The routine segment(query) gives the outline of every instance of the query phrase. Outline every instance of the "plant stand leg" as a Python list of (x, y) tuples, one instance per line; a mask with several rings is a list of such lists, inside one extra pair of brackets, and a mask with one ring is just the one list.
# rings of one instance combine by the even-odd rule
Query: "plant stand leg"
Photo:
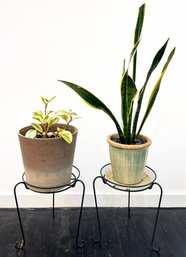
[(96, 180), (98, 179), (102, 179), (104, 184), (104, 181), (102, 177), (100, 176), (98, 176), (94, 179), (93, 184), (93, 188), (94, 196), (96, 211), (97, 222), (98, 228), (98, 238), (94, 238), (93, 241), (93, 243), (101, 243), (101, 237), (102, 239), (101, 231), (101, 227), (99, 214), (97, 201), (96, 190)]
[(156, 215), (154, 227), (152, 237), (151, 243), (152, 251), (154, 251), (158, 253), (160, 252), (160, 248), (159, 245), (155, 245), (154, 242), (154, 240), (156, 232), (157, 225), (159, 216), (160, 208), (162, 199), (163, 191), (162, 187), (158, 183), (154, 182), (151, 187), (150, 189), (155, 185), (157, 185), (159, 187), (160, 191), (159, 201)]
[(52, 213), (54, 219), (55, 211), (55, 192), (52, 192), (53, 199), (52, 204)]
[(85, 184), (83, 183), (84, 182), (78, 179), (75, 183), (74, 186), (75, 186), (77, 182), (81, 183), (83, 188), (82, 193), (81, 203), (79, 217), (77, 230), (76, 237), (76, 244), (77, 248), (81, 248), (84, 247), (84, 243), (82, 239), (80, 244), (79, 241), (79, 234), (81, 222), (82, 214), (84, 200), (85, 192)]
[(21, 217), (18, 203), (17, 194), (16, 190), (19, 185), (22, 184), (24, 185), (27, 190), (27, 187), (25, 183), (24, 182), (20, 182), (16, 184), (14, 188), (14, 195), (16, 206), (18, 216), (21, 232), (22, 236), (22, 240), (21, 240), (17, 242), (16, 243), (15, 248), (18, 250), (23, 249), (25, 245), (25, 238), (23, 228)]
[(128, 217), (130, 220), (130, 213), (131, 209), (130, 204), (130, 189), (126, 190), (128, 191)]

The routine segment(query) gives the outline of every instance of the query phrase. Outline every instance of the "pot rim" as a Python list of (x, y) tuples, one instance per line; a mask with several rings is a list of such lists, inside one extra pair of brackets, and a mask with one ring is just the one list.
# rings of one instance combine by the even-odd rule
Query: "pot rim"
[(150, 146), (152, 142), (150, 138), (144, 135), (141, 134), (138, 136), (146, 141), (146, 143), (137, 145), (122, 144), (117, 142), (115, 142), (110, 138), (116, 137), (114, 138), (118, 138), (118, 134), (114, 133), (115, 134), (110, 134), (107, 138), (107, 140), (108, 144), (114, 147), (128, 150), (137, 150), (144, 149)]
[[(19, 129), (18, 133), (17, 133), (19, 137), (21, 137), (25, 138), (29, 140), (40, 140), (38, 141), (44, 140), (48, 140), (46, 141), (53, 140), (60, 140), (58, 139), (62, 140), (61, 139), (60, 137), (48, 138), (33, 138), (25, 137), (25, 135), (21, 134), (22, 129), (23, 130), (27, 131), (29, 129), (33, 127), (30, 125), (27, 126), (23, 127), (20, 129)], [(78, 130), (75, 126), (69, 125), (68, 126), (74, 129), (74, 133), (72, 133), (73, 136), (78, 133)], [(59, 126), (64, 126), (67, 124), (58, 123), (54, 125), (61, 127)]]

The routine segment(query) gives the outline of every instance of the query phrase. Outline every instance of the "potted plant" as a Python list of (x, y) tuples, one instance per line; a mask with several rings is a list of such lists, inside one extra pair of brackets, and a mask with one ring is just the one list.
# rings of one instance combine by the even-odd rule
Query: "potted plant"
[[(84, 88), (70, 82), (62, 80), (58, 80), (72, 89), (89, 105), (103, 111), (111, 118), (115, 125), (117, 130), (117, 133), (108, 136), (107, 140), (109, 144), (111, 164), (112, 164), (112, 171), (114, 179), (118, 182), (124, 184), (135, 184), (140, 182), (143, 178), (145, 165), (147, 157), (148, 149), (152, 141), (147, 137), (141, 134), (143, 126), (147, 119), (156, 99), (162, 79), (175, 52), (175, 48), (171, 51), (153, 88), (148, 101), (145, 113), (144, 113), (140, 124), (138, 122), (143, 101), (144, 94), (150, 78), (152, 74), (160, 62), (166, 49), (169, 39), (162, 46), (155, 55), (145, 78), (144, 83), (140, 90), (137, 90), (136, 81), (137, 59), (137, 51), (140, 43), (141, 35), (145, 13), (145, 3), (139, 9), (134, 35), (134, 45), (130, 54), (128, 64), (124, 61), (123, 70), (120, 87), (121, 99), (121, 125), (112, 112), (102, 101), (93, 94)], [(131, 62), (133, 63), (132, 76), (130, 70)]]
[[(78, 131), (76, 127), (69, 125), (77, 116), (75, 112), (63, 110), (54, 111), (48, 110), (48, 105), (55, 97), (48, 99), (42, 96), (41, 99), (44, 104), (44, 111), (37, 110), (33, 112), (32, 118), (38, 121), (38, 123), (34, 122), (30, 125), (19, 130), (18, 135), (22, 156), (25, 173), (25, 178), (28, 185), (33, 185), (33, 188), (40, 188), (42, 192), (44, 189), (53, 188), (65, 185), (70, 182), (77, 135)], [(58, 123), (61, 119), (65, 124)]]

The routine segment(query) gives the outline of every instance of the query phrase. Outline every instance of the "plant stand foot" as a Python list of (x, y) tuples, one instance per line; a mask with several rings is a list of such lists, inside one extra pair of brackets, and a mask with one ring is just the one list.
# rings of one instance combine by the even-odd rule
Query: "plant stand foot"
[(22, 241), (21, 239), (18, 243), (17, 241), (15, 246), (16, 250), (22, 250), (23, 249), (25, 244), (25, 240), (22, 239)]
[(152, 251), (159, 253), (160, 251), (160, 246), (158, 245), (152, 245)]

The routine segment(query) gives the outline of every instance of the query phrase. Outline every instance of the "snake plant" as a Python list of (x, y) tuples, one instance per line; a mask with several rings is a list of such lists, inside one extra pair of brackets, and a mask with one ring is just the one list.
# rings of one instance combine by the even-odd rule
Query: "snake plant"
[[(138, 122), (142, 105), (144, 95), (147, 85), (152, 74), (160, 62), (163, 56), (167, 46), (169, 39), (162, 46), (155, 55), (150, 66), (143, 84), (140, 90), (137, 90), (136, 83), (137, 57), (138, 47), (140, 43), (142, 30), (143, 26), (145, 13), (145, 9), (146, 5), (144, 3), (139, 9), (134, 34), (134, 42), (132, 50), (130, 54), (129, 60), (127, 66), (124, 59), (123, 71), (121, 79), (120, 87), (121, 99), (121, 114), (122, 122), (120, 126), (120, 124), (112, 112), (102, 101), (89, 91), (82, 87), (68, 81), (58, 80), (63, 83), (75, 91), (86, 103), (92, 107), (99, 109), (103, 111), (112, 119), (115, 124), (120, 140), (121, 144), (135, 144), (142, 129), (144, 124), (146, 121), (153, 106), (160, 88), (161, 81), (173, 56), (175, 52), (175, 48), (170, 52), (166, 61), (154, 86), (150, 95), (144, 115), (142, 116), (141, 123)], [(131, 64), (133, 67), (131, 76), (129, 70)]]

